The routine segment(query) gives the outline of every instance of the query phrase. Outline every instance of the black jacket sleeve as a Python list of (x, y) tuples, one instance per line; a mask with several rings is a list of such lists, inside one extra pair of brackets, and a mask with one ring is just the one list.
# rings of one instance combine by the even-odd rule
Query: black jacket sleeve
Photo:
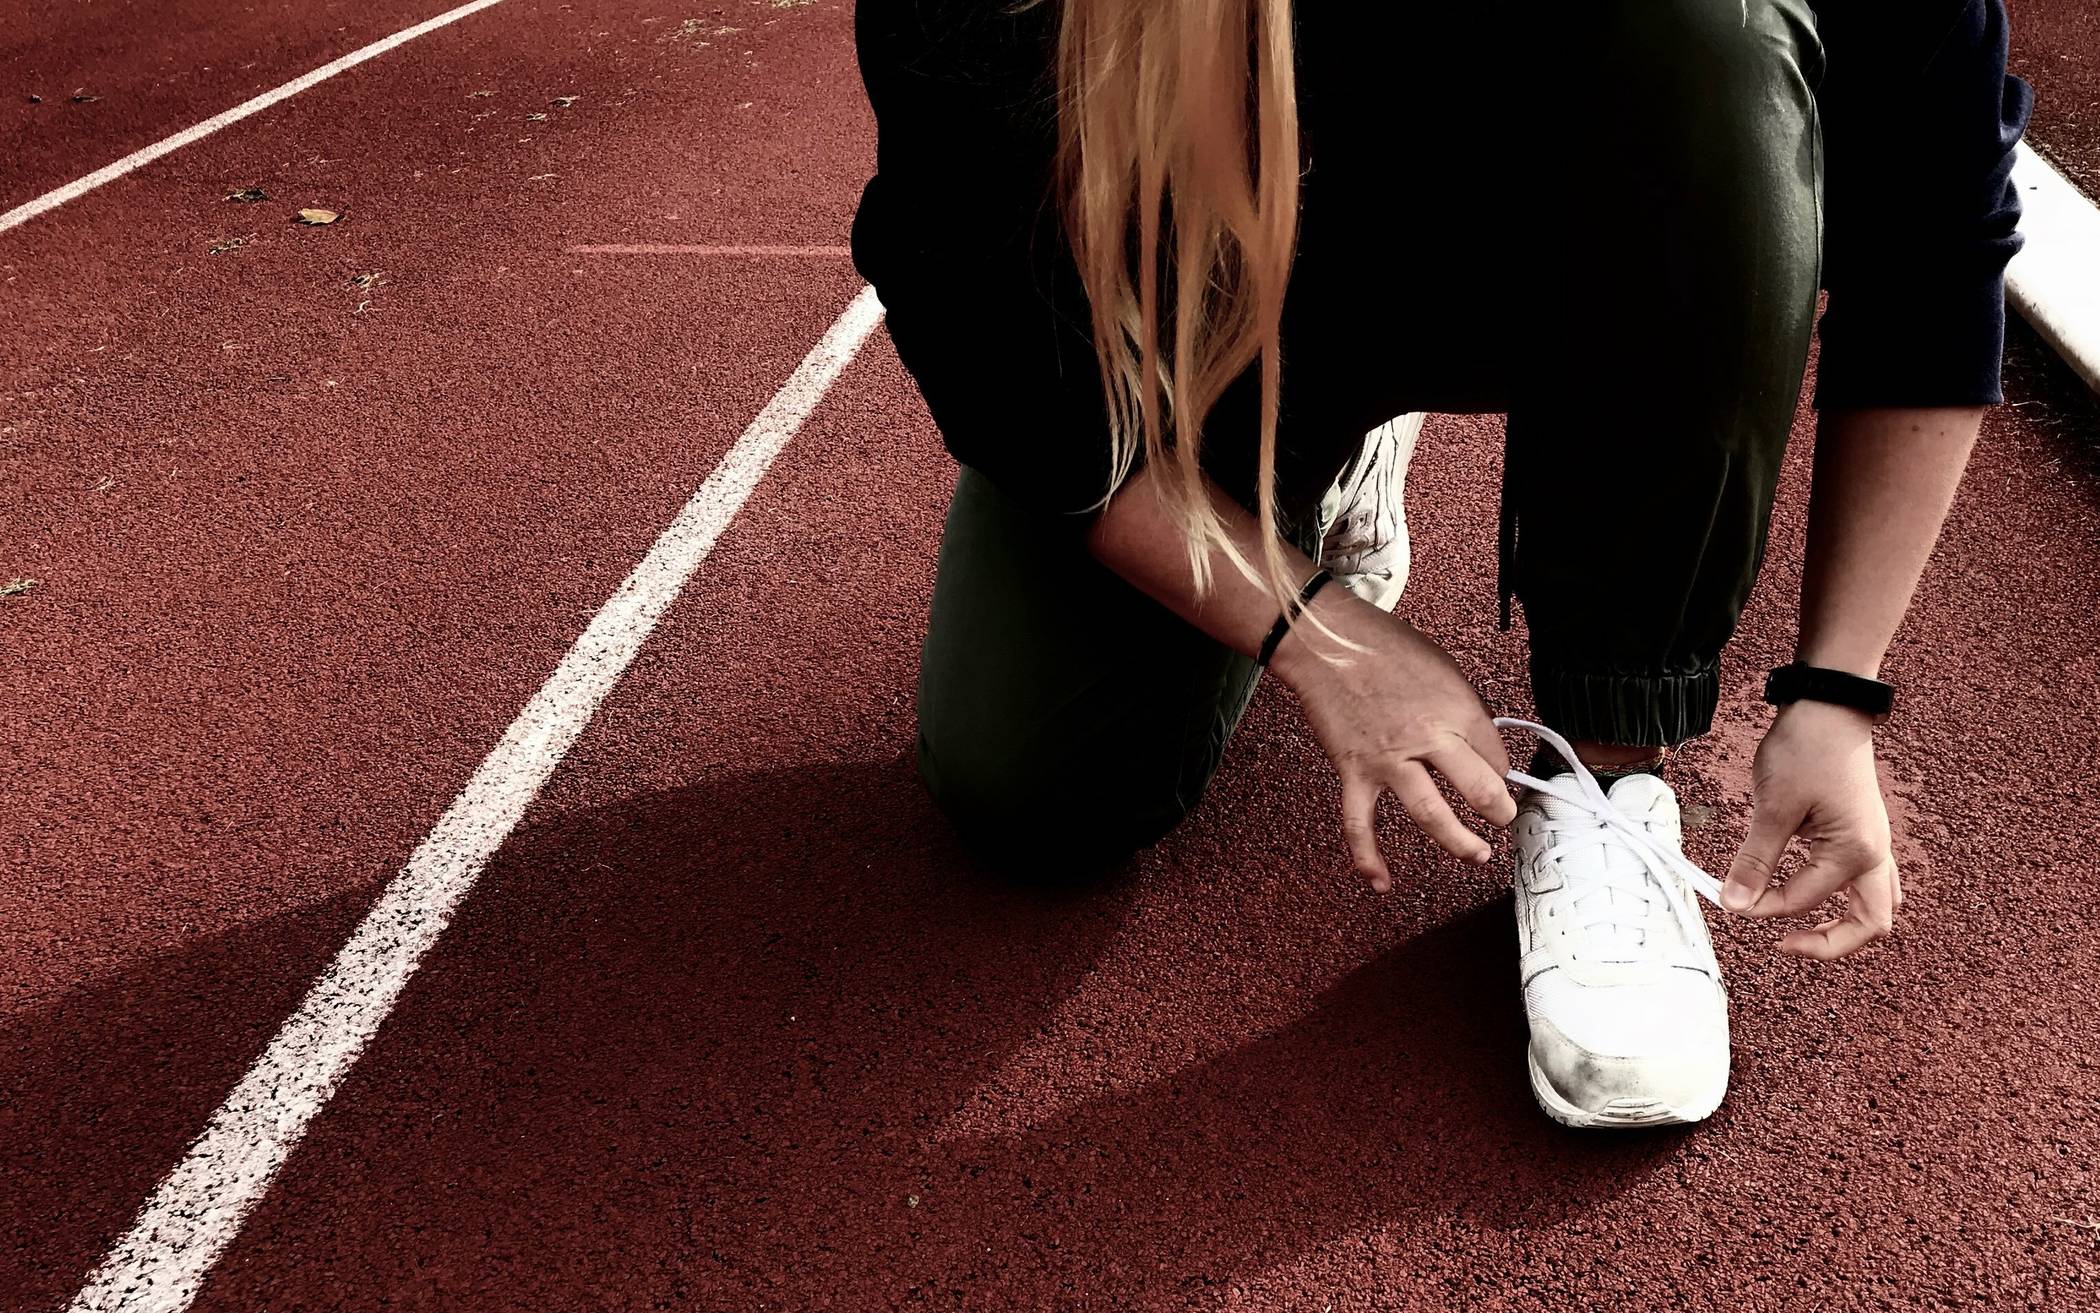
[(886, 305), (888, 333), (928, 404), (948, 451), (1023, 506), (1087, 520), (1108, 489), (1112, 462), (1105, 395), (1092, 342), (1088, 301), (1062, 236), (1053, 187), (1056, 128), (1052, 74), (1054, 5), (957, 4), (949, 0), (858, 0), (857, 53), (877, 123), (877, 173), (863, 193), (852, 233), (854, 260)]
[(1817, 10), (1827, 69), (1817, 93), (1824, 149), (1823, 286), (1829, 295), (1820, 327), (1816, 408), (1995, 404), (2001, 401), (2005, 265), (2021, 245), (2018, 196), (2010, 178), (2014, 152), (2033, 105), (2029, 85), (2007, 71), (2007, 18), (2004, 0), (1823, 0)]

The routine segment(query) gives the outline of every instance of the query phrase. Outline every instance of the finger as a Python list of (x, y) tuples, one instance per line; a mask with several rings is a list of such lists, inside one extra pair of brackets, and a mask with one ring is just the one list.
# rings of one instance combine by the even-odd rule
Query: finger
[(1779, 946), (1782, 952), (1817, 960), (1831, 960), (1854, 952), (1893, 933), (1896, 906), (1900, 895), (1893, 861), (1857, 880), (1848, 893), (1846, 912), (1809, 930), (1794, 931), (1783, 938)]
[(1362, 777), (1345, 778), (1343, 792), (1343, 829), (1355, 868), (1377, 892), (1387, 892), (1391, 886), (1390, 870), (1384, 860), (1376, 834), (1377, 801), (1383, 791), (1374, 780)]
[(1736, 913), (1750, 914), (1764, 895), (1779, 866), (1787, 845), (1805, 817), (1805, 811), (1789, 808), (1781, 810), (1768, 802), (1755, 806), (1748, 835), (1732, 863), (1722, 891), (1723, 906)]
[[(1811, 845), (1810, 858), (1783, 888), (1768, 888), (1745, 915), (1760, 918), (1803, 916), (1813, 911), (1833, 895), (1870, 877), (1879, 878), (1880, 868), (1889, 861), (1885, 855), (1872, 853), (1853, 843), (1824, 838)], [(1883, 903), (1891, 901), (1884, 890)]]
[(1508, 826), (1515, 818), (1516, 804), (1500, 773), (1468, 743), (1461, 742), (1431, 756), (1428, 761), (1454, 788), (1475, 812), (1498, 826)]
[(1491, 858), (1491, 850), (1485, 841), (1462, 824), (1447, 805), (1428, 772), (1418, 761), (1401, 762), (1392, 772), (1388, 786), (1417, 825), (1437, 843), (1455, 856), (1477, 863), (1484, 863)]

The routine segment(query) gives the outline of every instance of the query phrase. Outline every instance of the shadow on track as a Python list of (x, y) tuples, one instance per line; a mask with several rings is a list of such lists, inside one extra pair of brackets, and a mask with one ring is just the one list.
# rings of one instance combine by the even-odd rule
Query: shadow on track
[[(2005, 371), (2008, 405), (2022, 410), (2021, 420), (2049, 449), (2038, 451), (2026, 467), (2062, 473), (2091, 500), (2100, 501), (2100, 400), (2024, 321), (2014, 315), (2008, 319)], [(2006, 424), (2004, 412), (1999, 412), (2000, 424)]]
[[(1013, 1052), (1038, 1038), (1116, 936), (1134, 900), (1130, 883), (1064, 894), (1013, 888), (970, 873), (904, 760), (755, 773), (532, 822), (518, 833), (206, 1293), (205, 1308), (332, 1303), (343, 1291), (443, 1306), (883, 1307), (922, 1298), (1033, 1308), (1082, 1292), (1127, 1299), (1187, 1295), (1380, 1226), (1528, 1228), (1588, 1210), (1646, 1175), (1680, 1140), (1577, 1141), (1543, 1121), (1523, 1089), (1507, 905), (1496, 901), (1411, 941), (1342, 979), (1306, 1017), (1146, 1087), (1101, 1089), (1009, 1139), (942, 1134)], [(1230, 1033), (1232, 1000), (1218, 999), (1220, 1027)]]
[(291, 1011), (378, 894), (376, 882), (290, 913), (262, 919), (93, 980), (58, 998), (26, 1008), (0, 1029), (0, 1310), (55, 1308), (69, 1298)]

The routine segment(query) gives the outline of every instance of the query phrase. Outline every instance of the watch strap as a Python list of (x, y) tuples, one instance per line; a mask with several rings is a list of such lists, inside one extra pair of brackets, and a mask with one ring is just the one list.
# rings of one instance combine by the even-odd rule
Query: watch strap
[(1317, 593), (1334, 578), (1332, 570), (1322, 567), (1308, 578), (1293, 601), (1279, 616), (1267, 634), (1256, 656), (1257, 665), (1264, 668), (1268, 666), (1280, 644), (1295, 620), (1311, 602)]
[(1817, 701), (1841, 706), (1860, 711), (1878, 720), (1886, 718), (1893, 707), (1894, 689), (1887, 683), (1849, 672), (1813, 666), (1797, 661), (1770, 671), (1765, 685), (1764, 700), (1777, 707), (1797, 701)]

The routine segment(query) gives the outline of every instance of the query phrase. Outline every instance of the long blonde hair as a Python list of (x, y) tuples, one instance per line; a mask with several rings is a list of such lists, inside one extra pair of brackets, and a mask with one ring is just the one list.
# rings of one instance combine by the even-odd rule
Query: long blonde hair
[[(1185, 533), (1199, 592), (1209, 584), (1208, 559), (1214, 549), (1283, 601), (1297, 589), (1279, 545), (1275, 477), (1281, 367), (1279, 323), (1297, 240), (1301, 170), (1291, 0), (1063, 0), (1058, 62), (1061, 197), (1065, 229), (1090, 301), (1093, 336), (1106, 393), (1114, 462), (1112, 488), (1123, 484), (1142, 451), (1164, 502)], [(1230, 382), (1258, 364), (1260, 392), (1256, 512), (1265, 538), (1260, 562), (1249, 561), (1230, 542), (1201, 476), (1204, 421)]]

